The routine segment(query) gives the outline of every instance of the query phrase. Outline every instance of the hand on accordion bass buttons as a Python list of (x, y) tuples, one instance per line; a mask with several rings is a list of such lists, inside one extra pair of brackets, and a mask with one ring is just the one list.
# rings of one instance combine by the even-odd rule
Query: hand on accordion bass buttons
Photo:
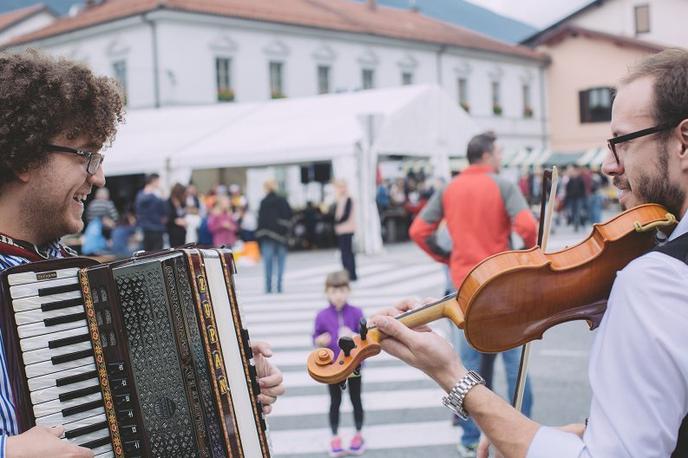
[(272, 411), (272, 405), (275, 401), (277, 397), (285, 394), (285, 388), (283, 384), (283, 377), (281, 371), (270, 363), (268, 359), (272, 356), (272, 351), (268, 342), (251, 342), (251, 348), (253, 353), (260, 390), (258, 400), (263, 404), (263, 413), (268, 414)]

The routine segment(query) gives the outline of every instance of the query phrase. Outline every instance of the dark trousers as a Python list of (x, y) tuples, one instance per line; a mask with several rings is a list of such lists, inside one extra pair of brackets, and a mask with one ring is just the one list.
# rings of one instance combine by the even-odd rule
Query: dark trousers
[(341, 255), (342, 264), (344, 268), (349, 274), (350, 280), (355, 280), (357, 279), (355, 263), (355, 259), (353, 251), (352, 242), (353, 234), (339, 234), (337, 237), (338, 244)]
[[(349, 395), (353, 408), (354, 420), (356, 431), (361, 431), (363, 424), (364, 415), (361, 398), (361, 376), (348, 378), (348, 384), (347, 391), (349, 391)], [(340, 406), (342, 398), (342, 390), (338, 384), (330, 384), (328, 387), (331, 400), (329, 415), (329, 420), (331, 429), (333, 435), (337, 435), (338, 431), (340, 415)]]
[(155, 251), (162, 250), (163, 246), (163, 232), (157, 231), (153, 231), (143, 230), (143, 249), (146, 251)]

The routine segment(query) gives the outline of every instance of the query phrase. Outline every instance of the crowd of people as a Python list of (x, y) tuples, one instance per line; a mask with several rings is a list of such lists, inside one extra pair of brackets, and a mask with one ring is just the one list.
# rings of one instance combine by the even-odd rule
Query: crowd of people
[[(557, 205), (555, 222), (557, 226), (565, 224), (573, 227), (575, 232), (586, 225), (602, 222), (602, 210), (615, 198), (615, 194), (609, 195), (610, 184), (609, 179), (599, 170), (574, 164), (565, 167), (562, 174), (556, 196)], [(532, 206), (539, 206), (541, 199), (541, 188), (543, 172), (541, 167), (536, 168), (532, 167), (521, 175), (518, 182), (518, 186), (528, 202)]]

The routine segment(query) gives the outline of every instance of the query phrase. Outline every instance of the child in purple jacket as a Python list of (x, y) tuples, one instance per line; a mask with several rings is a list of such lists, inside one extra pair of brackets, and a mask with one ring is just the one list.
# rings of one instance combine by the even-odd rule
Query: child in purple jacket
[[(348, 304), (350, 289), (348, 272), (343, 270), (331, 273), (326, 278), (325, 291), (330, 305), (318, 313), (315, 320), (315, 327), (313, 337), (314, 344), (318, 347), (325, 347), (333, 350), (336, 359), (339, 352), (338, 341), (340, 337), (349, 336), (359, 332), (360, 322), (363, 317), (363, 313), (361, 309)], [(333, 436), (330, 445), (329, 457), (340, 457), (348, 454), (359, 455), (363, 454), (365, 447), (361, 432), (364, 414), (361, 399), (361, 376), (360, 375), (349, 377), (348, 382), (348, 390), (353, 408), (356, 433), (352, 439), (348, 450), (343, 449), (338, 432), (340, 407), (342, 395), (340, 386), (336, 384), (328, 385), (331, 400), (329, 414), (329, 421)]]

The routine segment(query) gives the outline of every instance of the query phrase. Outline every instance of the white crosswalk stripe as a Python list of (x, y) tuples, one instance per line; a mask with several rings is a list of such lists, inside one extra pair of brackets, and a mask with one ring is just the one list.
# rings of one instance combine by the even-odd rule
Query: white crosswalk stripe
[[(327, 417), (329, 406), (329, 397), (326, 387), (312, 380), (307, 374), (305, 362), (313, 348), (311, 334), (316, 313), (327, 305), (324, 293), (324, 280), (327, 273), (341, 267), (326, 261), (322, 266), (305, 265), (301, 268), (287, 270), (284, 278), (285, 294), (264, 295), (262, 272), (258, 267), (245, 274), (240, 270), (237, 287), (245, 322), (252, 340), (264, 340), (270, 343), (274, 352), (273, 361), (283, 372), (287, 394), (279, 399), (269, 417), (274, 455), (279, 456), (318, 456), (327, 452), (330, 436)], [(460, 430), (451, 426), (449, 413), (441, 405), (442, 391), (421, 372), (383, 353), (366, 362), (363, 372), (363, 402), (366, 418), (364, 433), (368, 450), (394, 454), (410, 447), (449, 446), (458, 442)], [(351, 303), (362, 308), (366, 316), (405, 297), (428, 294), (439, 296), (443, 291), (445, 280), (441, 267), (424, 256), (413, 264), (400, 265), (387, 259), (365, 259), (358, 268), (359, 279), (352, 287)], [(353, 431), (347, 426), (352, 410), (348, 395), (344, 393), (341, 411), (342, 425), (341, 432), (346, 444)], [(442, 323), (436, 327), (442, 331), (446, 325)]]

